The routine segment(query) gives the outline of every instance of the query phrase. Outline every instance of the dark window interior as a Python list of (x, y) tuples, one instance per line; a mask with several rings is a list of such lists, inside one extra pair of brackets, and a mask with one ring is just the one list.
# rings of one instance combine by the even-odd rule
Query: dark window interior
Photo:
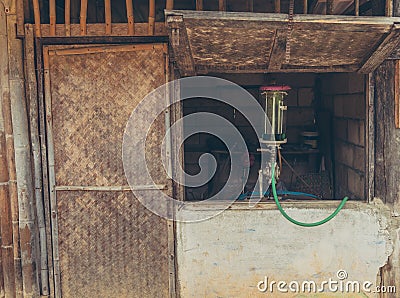
[[(279, 85), (288, 85), (292, 87), (284, 102), (288, 106), (287, 115), (287, 143), (282, 145), (280, 151), (282, 164), (280, 177), (277, 188), (283, 190), (313, 194), (322, 199), (340, 199), (346, 195), (353, 199), (365, 200), (365, 194), (365, 82), (364, 76), (351, 73), (307, 74), (260, 74), (226, 75), (221, 77), (237, 83), (250, 92), (264, 107), (264, 103), (259, 94), (259, 87), (274, 82)], [(218, 192), (226, 181), (230, 165), (229, 155), (224, 144), (211, 134), (199, 133), (185, 140), (184, 149), (185, 171), (192, 175), (199, 173), (198, 159), (204, 153), (211, 153), (217, 161), (217, 171), (208, 184), (194, 188), (186, 187), (185, 200), (201, 200), (206, 199)], [(244, 184), (244, 193), (253, 191), (260, 167), (259, 146), (257, 136), (245, 119), (230, 106), (211, 99), (197, 98), (184, 101), (183, 108), (184, 116), (195, 112), (208, 112), (215, 113), (227, 119), (236, 126), (245, 139), (252, 161), (247, 182), (241, 180), (242, 174), (238, 169), (236, 182)], [(312, 142), (303, 132), (313, 132), (318, 134), (317, 141)], [(288, 199), (306, 199), (307, 197), (298, 196), (294, 197), (284, 196)]]

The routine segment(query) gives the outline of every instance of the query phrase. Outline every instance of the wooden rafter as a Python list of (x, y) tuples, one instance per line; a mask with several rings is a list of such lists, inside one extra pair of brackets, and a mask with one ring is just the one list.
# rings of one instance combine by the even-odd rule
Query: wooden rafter
[(360, 73), (369, 73), (376, 69), (398, 46), (400, 41), (400, 25), (394, 25), (392, 30), (380, 44), (377, 49), (374, 50), (369, 57), (363, 64), (359, 70)]
[(174, 54), (177, 63), (182, 76), (192, 76), (196, 74), (194, 62), (185, 25), (184, 24), (182, 16), (167, 16), (167, 25), (170, 30), (168, 30), (171, 44)]

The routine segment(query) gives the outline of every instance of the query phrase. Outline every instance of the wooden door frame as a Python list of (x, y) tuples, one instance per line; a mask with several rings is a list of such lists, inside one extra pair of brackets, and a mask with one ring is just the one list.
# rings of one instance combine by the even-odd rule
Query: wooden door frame
[[(54, 167), (54, 158), (52, 144), (48, 139), (52, 137), (51, 118), (48, 112), (52, 110), (49, 100), (45, 101), (44, 96), (51, 90), (45, 90), (47, 81), (49, 80), (47, 52), (46, 52), (47, 46), (54, 45), (88, 45), (93, 46), (101, 44), (126, 45), (131, 44), (139, 44), (164, 43), (168, 42), (168, 36), (112, 37), (108, 36), (102, 37), (96, 37), (46, 38), (34, 38), (35, 50), (35, 57), (32, 57), (36, 63), (38, 110), (38, 118), (40, 130), (37, 136), (41, 143), (40, 154), (41, 158), (42, 198), (44, 202), (47, 246), (46, 256), (40, 256), (46, 258), (48, 262), (48, 275), (49, 295), (55, 297), (61, 297), (60, 270), (59, 265), (57, 245), (53, 245), (57, 239), (57, 212), (55, 202), (55, 198), (52, 194), (55, 190), (50, 186), (54, 184), (54, 175), (49, 175)], [(168, 238), (169, 297), (177, 297), (177, 291), (176, 280), (177, 268), (175, 254), (176, 240), (175, 223), (167, 220)], [(165, 76), (165, 80), (173, 79), (170, 73), (169, 63), (166, 63)], [(165, 56), (165, 62), (169, 61), (168, 52)], [(170, 107), (169, 114), (174, 114), (174, 111)], [(32, 25), (26, 25), (33, 28)]]

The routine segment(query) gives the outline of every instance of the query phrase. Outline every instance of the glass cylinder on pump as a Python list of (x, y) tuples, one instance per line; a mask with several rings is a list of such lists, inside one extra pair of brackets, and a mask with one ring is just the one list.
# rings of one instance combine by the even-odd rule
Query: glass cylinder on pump
[[(259, 88), (260, 92), (261, 98), (265, 100), (265, 112), (266, 116), (264, 120), (264, 129), (263, 140), (267, 141), (286, 142), (286, 122), (285, 111), (287, 110), (287, 106), (284, 104), (284, 100), (287, 95), (287, 91), (291, 89), (289, 86), (281, 86), (273, 85), (271, 86), (263, 86)], [(268, 121), (270, 124), (270, 130), (269, 128)]]

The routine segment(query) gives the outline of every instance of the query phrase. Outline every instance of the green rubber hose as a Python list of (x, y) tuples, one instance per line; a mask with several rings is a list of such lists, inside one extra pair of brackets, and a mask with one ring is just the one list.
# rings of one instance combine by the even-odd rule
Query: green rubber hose
[(343, 198), (342, 202), (340, 204), (332, 214), (326, 218), (322, 220), (317, 222), (309, 223), (300, 222), (290, 217), (283, 209), (278, 199), (276, 190), (275, 181), (275, 164), (272, 169), (272, 190), (275, 202), (280, 212), (286, 219), (295, 224), (300, 226), (307, 227), (313, 227), (321, 225), (329, 221), (335, 217), (340, 211), (348, 200), (347, 196)]

